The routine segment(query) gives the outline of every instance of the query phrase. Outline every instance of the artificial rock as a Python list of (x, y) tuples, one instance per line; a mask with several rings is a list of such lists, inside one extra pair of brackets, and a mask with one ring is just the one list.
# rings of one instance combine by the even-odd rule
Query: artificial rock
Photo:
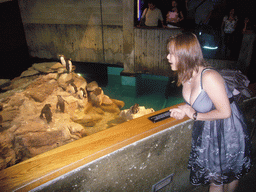
[[(0, 102), (2, 109), (0, 112), (1, 117), (0, 126), (0, 170), (47, 151), (94, 133), (108, 128), (108, 122), (118, 117), (119, 110), (124, 106), (124, 102), (112, 99), (105, 95), (96, 82), (87, 83), (86, 79), (73, 72), (68, 74), (64, 67), (59, 62), (51, 62), (47, 63), (37, 63), (32, 65), (32, 67), (22, 73), (20, 77), (17, 77), (2, 86), (5, 90), (0, 95)], [(48, 122), (44, 117), (40, 118), (41, 111), (46, 104), (50, 106), (51, 121)], [(58, 94), (64, 101), (65, 109), (63, 113), (57, 108)], [(82, 95), (78, 95), (78, 90), (84, 90), (86, 93)], [(73, 91), (67, 88), (73, 86)], [(91, 94), (87, 94), (88, 88)]]

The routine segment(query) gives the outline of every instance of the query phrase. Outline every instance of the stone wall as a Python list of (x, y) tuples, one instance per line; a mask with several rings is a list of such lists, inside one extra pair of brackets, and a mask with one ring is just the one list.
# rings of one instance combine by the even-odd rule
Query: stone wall
[(76, 24), (78, 25), (56, 24), (35, 24), (31, 23), (29, 24), (25, 24), (24, 27), (26, 34), (29, 51), (30, 55), (34, 57), (52, 59), (57, 59), (59, 54), (64, 54), (67, 58), (71, 58), (73, 61), (102, 63), (106, 62), (110, 64), (117, 64), (123, 62), (123, 56), (122, 31), (122, 27), (118, 26), (103, 26), (104, 34), (104, 52), (102, 48), (103, 47), (102, 36), (102, 27), (95, 25), (84, 25)]
[(83, 191), (151, 191), (152, 186), (170, 174), (174, 174), (173, 181), (169, 188), (178, 191), (189, 191), (189, 172), (186, 168), (190, 149), (191, 128), (193, 122), (189, 120), (189, 121), (170, 128), (144, 139), (139, 141), (95, 161), (89, 164), (83, 166), (74, 171), (62, 176), (35, 189), (35, 191), (54, 191), (58, 189), (60, 191), (66, 190)]
[(39, 1), (41, 0), (30, 1), (22, 0), (18, 0), (20, 8), (22, 19), (24, 24), (30, 23), (51, 24), (71, 24), (94, 25), (101, 25), (103, 22), (103, 25), (122, 25), (123, 21), (122, 15), (122, 11), (123, 7), (122, 0), (106, 0), (102, 1), (98, 0), (83, 1), (73, 0), (54, 0), (56, 1), (49, 0)]
[(29, 1), (19, 0), (19, 5), (25, 32), (30, 55), (34, 57), (50, 59), (57, 59), (59, 54), (62, 54), (74, 61), (104, 63), (117, 64), (123, 62), (123, 34), (122, 30), (123, 20), (123, 6), (122, 1), (116, 0), (101, 1), (97, 0), (91, 1), (63, 1), (59, 0), (55, 1)]

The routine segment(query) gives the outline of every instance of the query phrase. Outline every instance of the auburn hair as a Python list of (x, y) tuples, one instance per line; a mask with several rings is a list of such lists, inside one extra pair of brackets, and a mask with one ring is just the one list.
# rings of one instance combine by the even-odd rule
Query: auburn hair
[(201, 48), (198, 40), (195, 34), (191, 33), (183, 33), (171, 38), (170, 36), (167, 47), (169, 53), (174, 55), (177, 61), (177, 66), (178, 80), (177, 85), (179, 86), (183, 83), (189, 80), (192, 76), (194, 71), (198, 72), (199, 68), (199, 66), (208, 66), (208, 63), (204, 60)]

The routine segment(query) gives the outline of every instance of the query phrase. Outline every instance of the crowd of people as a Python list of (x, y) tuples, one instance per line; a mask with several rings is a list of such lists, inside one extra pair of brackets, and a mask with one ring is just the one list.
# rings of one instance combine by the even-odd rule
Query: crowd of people
[(158, 27), (160, 22), (163, 25), (159, 27), (174, 27), (172, 26), (185, 27), (185, 22), (183, 22), (187, 19), (194, 19), (195, 23), (198, 24), (202, 23), (207, 24), (211, 16), (211, 14), (214, 8), (214, 5), (211, 0), (171, 0), (170, 6), (166, 7), (165, 6), (165, 10), (158, 8), (155, 0), (148, 0), (147, 7), (144, 9), (140, 19), (141, 19), (141, 21), (138, 26), (140, 26), (144, 25), (150, 27)]
[[(226, 14), (222, 13), (222, 17), (217, 19), (212, 16), (215, 10), (216, 6), (212, 0), (171, 0), (168, 6), (160, 6), (161, 8), (158, 7), (157, 1), (153, 0), (148, 0), (145, 8), (142, 13), (140, 21), (136, 27), (143, 27), (180, 28), (194, 30), (202, 27), (206, 27), (210, 28), (212, 34), (217, 35), (217, 40), (223, 57), (227, 57), (226, 58), (238, 55), (236, 47), (241, 43), (242, 35), (251, 31), (254, 30), (255, 26), (252, 21), (252, 19), (247, 16), (243, 16), (239, 15), (237, 9), (233, 5), (229, 6), (226, 5)], [(233, 46), (236, 44), (237, 46)]]

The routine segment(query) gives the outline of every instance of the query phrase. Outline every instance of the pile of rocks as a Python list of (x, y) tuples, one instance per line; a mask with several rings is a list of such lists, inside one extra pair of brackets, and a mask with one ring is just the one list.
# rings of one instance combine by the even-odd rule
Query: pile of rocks
[(60, 62), (48, 62), (46, 63), (33, 64), (32, 67), (22, 73), (21, 76), (11, 80), (0, 80), (0, 155), (0, 170), (34, 156), (83, 137), (108, 128), (123, 121), (119, 116), (120, 110), (124, 105), (123, 101), (112, 99), (105, 95), (101, 87), (94, 81), (89, 83), (81, 76), (73, 72), (69, 74)]

